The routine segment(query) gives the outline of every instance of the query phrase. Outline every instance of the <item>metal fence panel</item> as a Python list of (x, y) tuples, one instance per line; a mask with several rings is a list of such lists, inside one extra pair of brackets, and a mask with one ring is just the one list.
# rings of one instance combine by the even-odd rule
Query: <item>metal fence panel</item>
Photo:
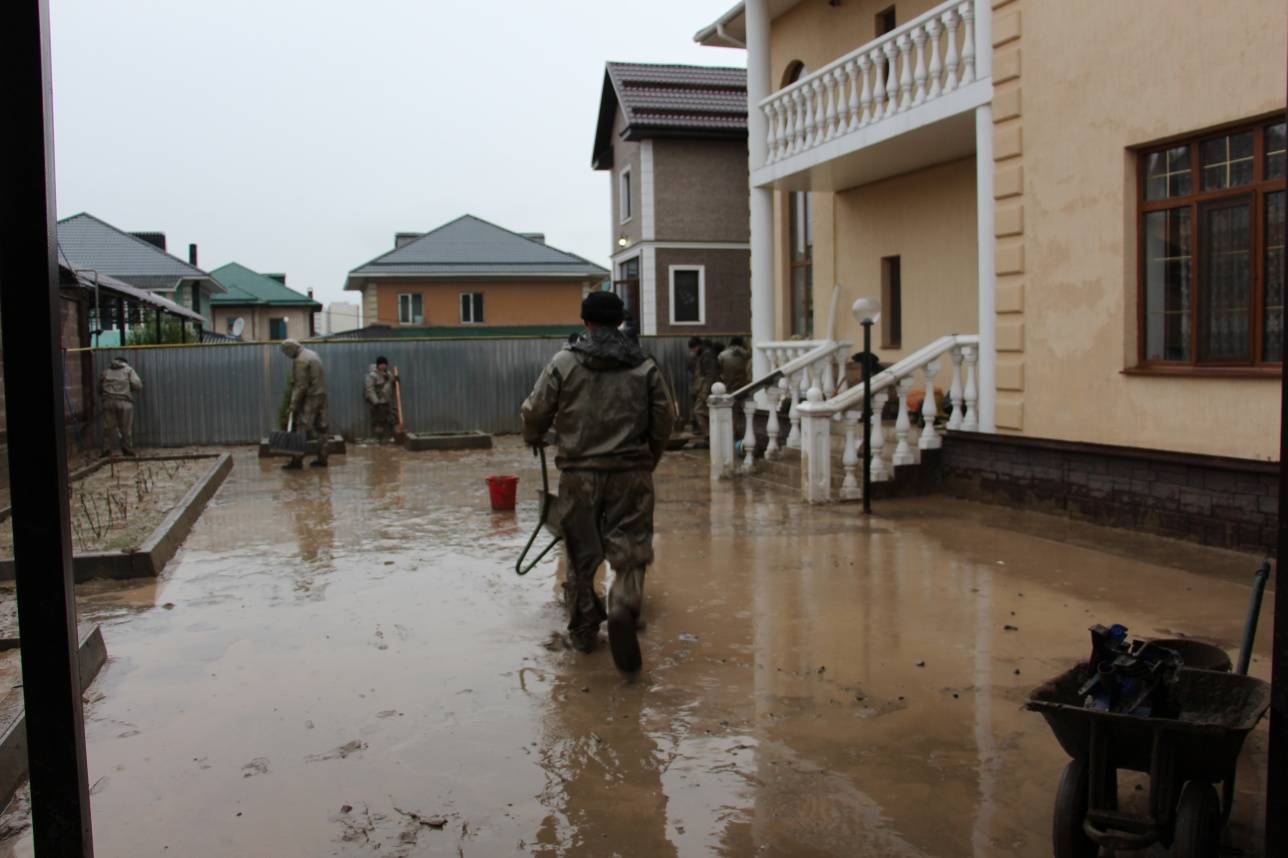
[[(370, 426), (362, 395), (364, 377), (379, 354), (400, 370), (405, 422), (410, 431), (439, 432), (476, 429), (496, 434), (520, 431), (519, 408), (545, 364), (562, 346), (561, 340), (548, 338), (397, 341), (338, 341), (306, 343), (320, 355), (326, 373), (331, 429), (350, 438), (368, 436)], [(135, 402), (135, 442), (143, 447), (255, 443), (276, 425), (291, 365), (275, 343), (102, 348), (93, 353), (95, 378), (117, 356), (126, 357), (145, 383)], [(683, 414), (689, 414), (686, 337), (641, 337), (643, 347), (655, 357), (675, 392)]]

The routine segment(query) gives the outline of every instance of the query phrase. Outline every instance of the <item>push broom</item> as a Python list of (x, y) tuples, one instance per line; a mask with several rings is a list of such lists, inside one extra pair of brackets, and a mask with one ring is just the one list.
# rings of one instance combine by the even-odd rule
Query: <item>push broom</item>
[[(286, 430), (274, 430), (269, 433), (269, 449), (271, 453), (300, 457), (304, 456), (307, 450), (307, 435), (303, 432), (293, 430), (294, 412), (288, 416), (288, 424)], [(322, 439), (322, 443), (326, 443), (326, 439)]]

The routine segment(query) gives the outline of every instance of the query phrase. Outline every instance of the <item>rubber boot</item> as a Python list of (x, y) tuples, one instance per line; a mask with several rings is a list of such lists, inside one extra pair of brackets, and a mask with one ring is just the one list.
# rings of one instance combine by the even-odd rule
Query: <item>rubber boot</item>
[(638, 672), (642, 665), (642, 657), (638, 641), (637, 626), (638, 618), (642, 605), (642, 594), (644, 571), (643, 567), (633, 567), (617, 571), (609, 595), (608, 630), (610, 647), (614, 661), (619, 670), (628, 673)]

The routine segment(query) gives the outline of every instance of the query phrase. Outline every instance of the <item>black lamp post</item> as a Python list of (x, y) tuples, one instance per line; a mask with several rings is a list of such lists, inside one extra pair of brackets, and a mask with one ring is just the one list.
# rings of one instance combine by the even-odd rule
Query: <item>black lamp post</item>
[(871, 330), (873, 325), (880, 317), (880, 301), (870, 298), (861, 298), (856, 300), (852, 306), (852, 313), (863, 327), (863, 343), (862, 366), (864, 390), (863, 427), (862, 488), (863, 510), (865, 515), (871, 513), (870, 478), (872, 403), (870, 366), (871, 362)]

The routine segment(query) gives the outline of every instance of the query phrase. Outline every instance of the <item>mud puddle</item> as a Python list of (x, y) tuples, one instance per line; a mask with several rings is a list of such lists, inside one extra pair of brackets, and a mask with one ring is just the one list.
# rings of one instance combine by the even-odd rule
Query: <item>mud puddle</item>
[[(97, 854), (130, 856), (713, 855), (1035, 856), (1049, 853), (1050, 805), (1065, 758), (1040, 717), (1020, 709), (1029, 689), (1083, 656), (1091, 622), (1123, 622), (1137, 635), (1185, 633), (1235, 645), (1249, 589), (1237, 579), (1195, 572), (1195, 547), (1170, 564), (1167, 543), (1148, 541), (1150, 563), (1053, 538), (1049, 529), (991, 525), (978, 508), (934, 498), (891, 504), (869, 524), (851, 506), (812, 510), (769, 488), (708, 484), (704, 458), (671, 456), (659, 471), (657, 561), (646, 586), (643, 674), (632, 683), (617, 675), (605, 647), (586, 657), (559, 643), (558, 562), (548, 561), (523, 580), (513, 575), (513, 560), (535, 522), (537, 476), (530, 454), (507, 441), (491, 452), (408, 453), (396, 448), (354, 447), (327, 472), (284, 473), (241, 450), (232, 474), (160, 581), (80, 589), (81, 618), (103, 623), (111, 659), (87, 695), (87, 733)], [(1259, 836), (1265, 773), (1264, 726), (1248, 742), (1228, 845), (1248, 847)], [(521, 475), (518, 513), (491, 513), (482, 478), (501, 472)], [(29, 831), (0, 845), (0, 856), (31, 855)], [(1266, 675), (1265, 633), (1252, 672)]]

